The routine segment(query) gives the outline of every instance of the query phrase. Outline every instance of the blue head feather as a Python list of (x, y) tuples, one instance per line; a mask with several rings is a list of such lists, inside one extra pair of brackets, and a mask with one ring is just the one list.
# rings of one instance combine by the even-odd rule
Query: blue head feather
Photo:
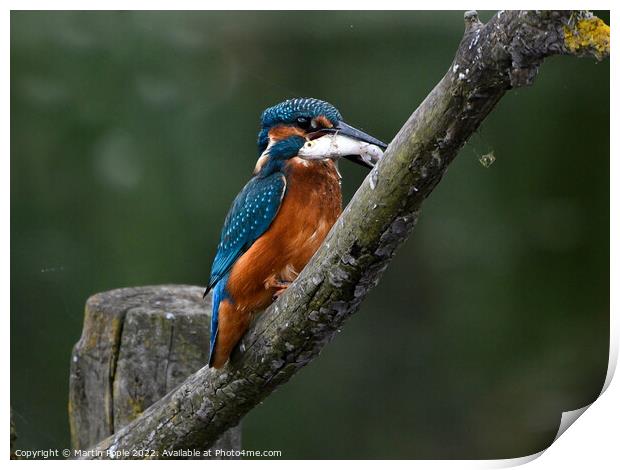
[(286, 160), (297, 155), (299, 151), (304, 145), (305, 141), (302, 137), (297, 136), (293, 136), (286, 139), (278, 141), (269, 148), (269, 158), (266, 163), (261, 169), (259, 176), (264, 176), (273, 174), (273, 173), (282, 171), (283, 166)]
[(342, 116), (334, 106), (327, 102), (312, 98), (297, 98), (288, 100), (266, 109), (262, 114), (261, 119), (261, 129), (258, 139), (258, 153), (260, 154), (264, 151), (268, 144), (268, 135), (269, 129), (275, 125), (282, 124), (294, 124), (299, 117), (306, 117), (311, 119), (322, 115), (326, 117), (335, 125), (342, 120)]

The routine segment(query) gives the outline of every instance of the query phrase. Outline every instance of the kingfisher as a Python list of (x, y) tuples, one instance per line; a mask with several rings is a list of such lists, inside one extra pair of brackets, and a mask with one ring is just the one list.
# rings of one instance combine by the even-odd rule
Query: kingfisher
[(295, 279), (319, 247), (342, 212), (342, 198), (337, 160), (342, 157), (371, 169), (387, 146), (381, 141), (345, 123), (340, 113), (333, 105), (321, 100), (310, 98), (297, 98), (285, 101), (267, 109), (262, 113), (258, 138), (258, 157), (252, 177), (235, 198), (225, 219), (205, 295), (213, 289), (209, 366), (219, 369), (226, 364), (234, 348), (248, 328), (254, 315), (269, 306)]

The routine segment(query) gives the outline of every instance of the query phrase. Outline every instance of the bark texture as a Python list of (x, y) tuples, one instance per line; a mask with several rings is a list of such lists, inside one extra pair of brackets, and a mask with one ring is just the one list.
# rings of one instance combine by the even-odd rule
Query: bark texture
[(544, 58), (558, 53), (603, 58), (609, 54), (609, 27), (584, 11), (501, 11), (484, 26), (475, 11), (465, 13), (465, 33), (448, 71), (394, 138), (384, 156), (363, 183), (313, 259), (283, 296), (260, 316), (243, 340), (228, 366), (219, 371), (203, 368), (125, 427), (97, 445), (98, 449), (142, 448), (171, 449), (208, 446), (269, 394), (315, 357), (347, 319), (356, 311), (370, 289), (376, 285), (396, 250), (414, 228), (422, 203), (439, 182), (451, 161), (507, 90), (532, 83)]

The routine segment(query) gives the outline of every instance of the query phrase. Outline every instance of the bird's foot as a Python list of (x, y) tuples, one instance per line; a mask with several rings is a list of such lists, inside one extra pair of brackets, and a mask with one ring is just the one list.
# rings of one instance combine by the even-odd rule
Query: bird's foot
[(272, 300), (275, 301), (281, 296), (286, 289), (290, 286), (291, 282), (289, 281), (279, 281), (272, 286), (276, 288), (276, 290), (272, 296)]

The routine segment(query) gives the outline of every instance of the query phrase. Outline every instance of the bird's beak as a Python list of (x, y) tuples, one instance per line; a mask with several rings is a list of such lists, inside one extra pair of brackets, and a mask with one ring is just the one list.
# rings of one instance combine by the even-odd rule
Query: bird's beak
[(339, 134), (347, 136), (363, 142), (369, 143), (380, 147), (383, 151), (387, 148), (387, 144), (375, 138), (364, 132), (353, 127), (342, 121), (340, 121), (338, 125), (330, 129), (326, 129), (326, 132), (336, 132)]
[(340, 121), (336, 126), (329, 128), (323, 128), (309, 135), (310, 143), (300, 153), (300, 157), (305, 153), (312, 159), (318, 157), (323, 143), (318, 141), (328, 141), (329, 152), (324, 155), (324, 158), (345, 158), (353, 162), (368, 168), (373, 168), (387, 147), (385, 143), (360, 130)]

